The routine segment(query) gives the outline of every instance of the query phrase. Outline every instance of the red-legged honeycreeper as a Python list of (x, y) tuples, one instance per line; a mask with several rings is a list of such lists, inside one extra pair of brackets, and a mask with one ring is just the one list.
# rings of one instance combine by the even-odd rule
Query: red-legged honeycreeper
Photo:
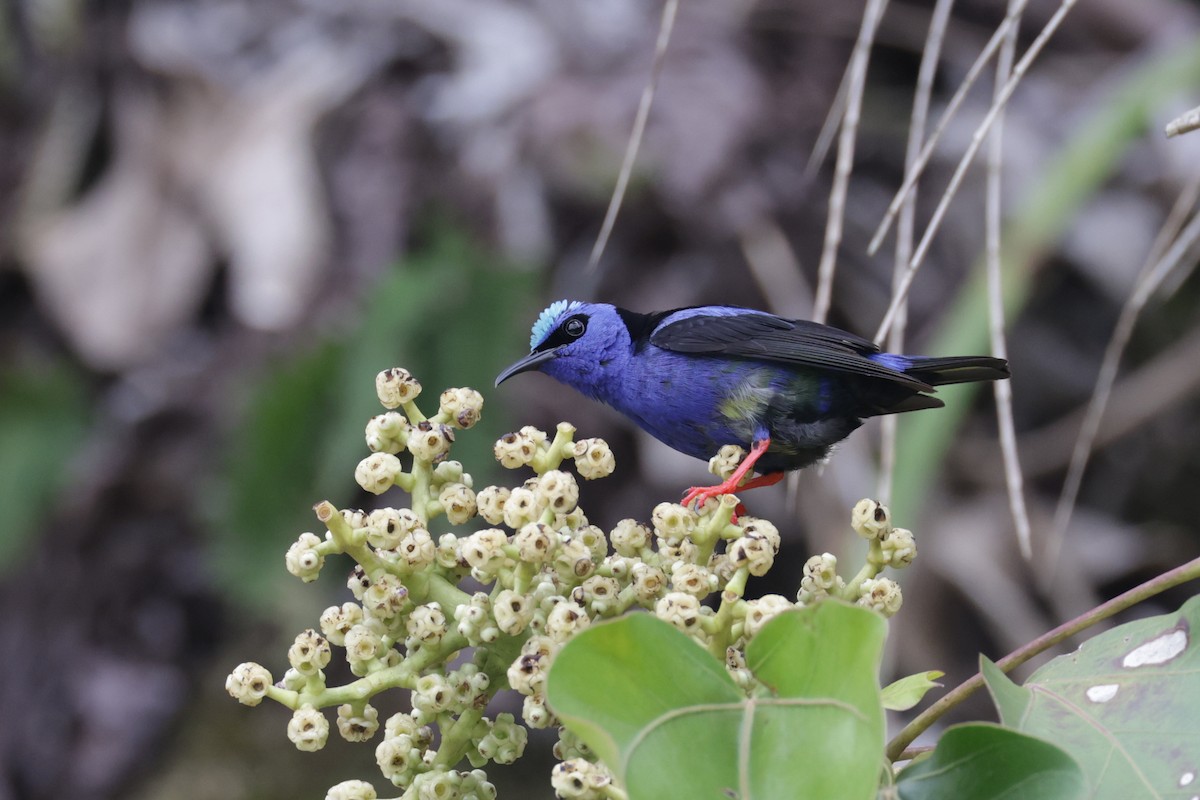
[[(928, 357), (884, 353), (871, 341), (839, 329), (808, 321), (787, 319), (752, 309), (727, 306), (701, 306), (644, 314), (605, 304), (561, 300), (544, 309), (532, 328), (530, 353), (497, 376), (496, 385), (521, 372), (536, 370), (616, 409), (667, 446), (706, 461), (727, 444), (740, 445), (749, 452), (732, 476), (717, 486), (691, 488), (683, 500), (685, 505), (735, 491), (774, 484), (788, 471), (799, 470), (821, 460), (868, 417), (944, 406), (932, 393), (938, 385), (1004, 379), (1010, 375), (1006, 361), (988, 356)], [(761, 477), (741, 483), (753, 468)]]

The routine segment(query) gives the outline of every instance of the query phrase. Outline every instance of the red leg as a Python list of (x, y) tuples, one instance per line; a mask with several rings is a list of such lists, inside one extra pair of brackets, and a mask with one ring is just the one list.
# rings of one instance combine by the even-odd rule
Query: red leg
[(749, 489), (772, 485), (783, 479), (784, 473), (773, 473), (749, 480), (743, 485), (741, 483), (752, 470), (753, 466), (769, 447), (770, 439), (764, 438), (753, 443), (751, 450), (728, 479), (715, 486), (689, 488), (682, 502), (685, 507), (695, 503), (702, 505), (708, 498), (731, 493), (739, 489)]

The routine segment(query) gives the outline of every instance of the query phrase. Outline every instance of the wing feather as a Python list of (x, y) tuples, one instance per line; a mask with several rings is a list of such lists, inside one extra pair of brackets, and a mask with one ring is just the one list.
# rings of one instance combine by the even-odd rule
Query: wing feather
[(657, 347), (683, 353), (736, 356), (795, 366), (823, 368), (884, 380), (907, 386), (918, 392), (932, 391), (933, 387), (901, 371), (890, 368), (867, 357), (881, 351), (873, 342), (840, 329), (805, 320), (791, 320), (765, 313), (722, 308), (719, 314), (690, 313), (685, 317), (668, 316), (650, 333), (649, 342)]

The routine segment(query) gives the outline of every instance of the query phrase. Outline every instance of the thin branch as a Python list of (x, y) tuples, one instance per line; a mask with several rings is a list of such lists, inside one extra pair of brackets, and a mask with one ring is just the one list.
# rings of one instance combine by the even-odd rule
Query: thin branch
[[(1003, 155), (1003, 114), (998, 115), (990, 137), (987, 167), (986, 213), (985, 221), (986, 261), (990, 337), (992, 354), (999, 358), (1007, 358), (1002, 282), (1001, 237), (1001, 213), (1002, 207), (1001, 170)], [(1023, 489), (1023, 480), (1017, 447), (1012, 405), (1011, 381), (995, 381), (993, 385), (1001, 450), (1003, 458), (1008, 498), (1020, 550), (1026, 561), (1032, 561), (1031, 529)], [(997, 59), (996, 92), (1008, 79), (1014, 57), (1018, 25), (1012, 25)]]
[[(978, 56), (944, 110), (912, 169), (906, 171), (905, 179), (891, 202), (868, 247), (868, 255), (877, 252), (896, 217), (906, 196), (911, 192), (923, 173), (935, 147), (962, 104), (967, 94), (982, 74), (985, 67), (998, 50), (1009, 30), (1015, 23), (1011, 7), (1010, 12), (997, 28)], [(1023, 10), (1026, 0), (1016, 3), (1018, 14)]]
[(1063, 0), (1062, 4), (1033, 42), (1014, 69), (1010, 78), (999, 93), (975, 132), (933, 214), (902, 283), (902, 289), (894, 299), (881, 323), (877, 341), (889, 329), (899, 303), (907, 293), (949, 206), (962, 182), (965, 174), (999, 114), (1004, 108), (1031, 65), (1078, 0)]
[(827, 318), (832, 296), (832, 287), (838, 252), (841, 242), (848, 185), (853, 166), (855, 144), (870, 52), (878, 26), (887, 4), (887, 0), (869, 0), (864, 15), (858, 39), (851, 57), (849, 85), (847, 89), (845, 113), (843, 117), (833, 184), (831, 190), (824, 244), (818, 270), (818, 281), (814, 300), (813, 321), (822, 322)]
[(1172, 137), (1200, 129), (1200, 106), (1187, 112), (1168, 123), (1165, 128), (1165, 132), (1168, 137)]
[[(954, 0), (938, 0), (932, 13), (916, 84), (905, 155), (905, 174), (910, 172), (920, 154), (925, 133), (933, 87), (945, 34), (953, 7)], [(916, 187), (907, 193), (900, 209), (893, 273), (893, 289), (898, 288), (912, 251), (915, 222)], [(881, 460), (879, 495), (883, 502), (890, 502), (896, 458), (897, 415), (886, 415), (882, 422)], [(902, 352), (904, 345), (904, 337), (907, 318), (907, 304), (903, 303), (899, 309), (888, 340), (888, 349), (892, 352)]]
[[(1158, 261), (1148, 259), (1139, 275), (1134, 289), (1123, 307), (1105, 352), (1098, 378), (1074, 447), (1068, 472), (1057, 507), (1044, 563), (1043, 579), (1048, 581), (1054, 573), (1066, 529), (1070, 521), (1095, 438), (1115, 381), (1120, 362), (1142, 310), (1167, 277), (1178, 267), (1200, 238), (1200, 213), (1196, 213), (1169, 249)], [(1196, 177), (1183, 191), (1163, 229), (1163, 234), (1178, 226), (1176, 218), (1195, 204), (1200, 188), (1200, 177)], [(1151, 251), (1161, 250), (1162, 233)]]
[[(1160, 575), (1134, 588), (1037, 638), (996, 662), (1001, 671), (1007, 673), (1057, 644), (1118, 613), (1180, 584), (1200, 578), (1200, 557)], [(889, 760), (896, 761), (911, 743), (943, 715), (966, 699), (984, 684), (982, 673), (978, 673), (945, 695), (907, 724), (888, 744), (887, 753)]]
[(616, 185), (601, 228), (589, 259), (588, 270), (593, 270), (597, 267), (613, 228), (628, 185), (644, 133), (649, 114), (653, 103), (654, 95), (675, 21), (679, 0), (665, 0), (651, 72), (643, 91)]
[(821, 167), (836, 136), (845, 113), (845, 105), (847, 92), (851, 78), (853, 60), (847, 66), (843, 74), (833, 101), (820, 130), (804, 172), (805, 179), (811, 179)]

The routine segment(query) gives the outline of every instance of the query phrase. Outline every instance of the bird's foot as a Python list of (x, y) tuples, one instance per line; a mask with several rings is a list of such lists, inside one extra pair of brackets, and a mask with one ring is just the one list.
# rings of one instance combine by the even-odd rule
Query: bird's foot
[[(685, 495), (681, 504), (688, 507), (695, 503), (698, 511), (708, 499), (746, 490), (774, 485), (783, 479), (785, 473), (779, 472), (760, 476), (744, 481), (744, 476), (734, 475), (716, 486), (691, 487)], [(733, 519), (745, 513), (744, 505), (739, 503), (735, 511)]]

